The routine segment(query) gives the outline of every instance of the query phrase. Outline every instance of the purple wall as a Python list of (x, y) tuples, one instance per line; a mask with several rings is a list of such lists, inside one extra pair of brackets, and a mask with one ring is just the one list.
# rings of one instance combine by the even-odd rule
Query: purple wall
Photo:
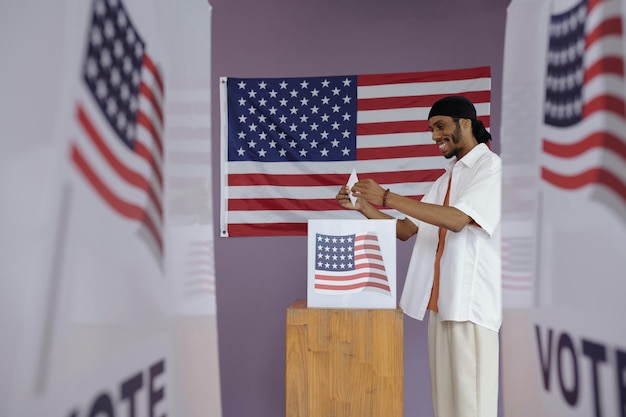
[[(284, 415), (285, 331), (285, 310), (295, 299), (306, 298), (306, 237), (219, 238), (219, 156), (219, 107), (218, 80), (220, 76), (245, 77), (286, 77), (439, 70), (489, 65), (492, 70), (492, 130), (494, 137), (493, 149), (499, 152), (500, 107), (505, 20), (508, 0), (209, 0), (213, 7), (212, 24), (213, 182), (219, 345), (223, 417), (274, 417)], [(426, 323), (405, 318), (405, 416), (432, 416), (427, 360)], [(406, 243), (398, 242), (398, 298), (402, 288), (413, 243), (412, 239)]]

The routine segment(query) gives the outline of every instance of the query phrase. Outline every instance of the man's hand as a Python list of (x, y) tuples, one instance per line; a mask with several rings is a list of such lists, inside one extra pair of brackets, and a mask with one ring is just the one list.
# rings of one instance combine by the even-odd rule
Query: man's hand
[(385, 190), (372, 179), (367, 179), (356, 182), (352, 189), (352, 193), (360, 199), (365, 200), (371, 204), (382, 205)]
[(349, 195), (349, 189), (347, 185), (341, 187), (336, 196), (336, 198), (341, 206), (347, 209), (358, 210), (361, 204), (357, 198), (355, 205), (353, 205)]

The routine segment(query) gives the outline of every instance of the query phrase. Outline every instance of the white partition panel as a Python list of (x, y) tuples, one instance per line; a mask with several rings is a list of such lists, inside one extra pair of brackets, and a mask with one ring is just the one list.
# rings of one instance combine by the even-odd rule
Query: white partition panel
[(221, 416), (215, 298), (215, 276), (211, 196), (210, 117), (210, 57), (211, 7), (207, 1), (96, 0), (51, 2), (33, 0), (4, 4), (0, 24), (1, 75), (0, 80), (0, 252), (0, 306), (0, 416)]

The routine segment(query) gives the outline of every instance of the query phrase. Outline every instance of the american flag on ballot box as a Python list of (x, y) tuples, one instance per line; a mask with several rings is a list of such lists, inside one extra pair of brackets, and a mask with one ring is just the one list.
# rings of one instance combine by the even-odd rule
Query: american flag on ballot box
[(391, 291), (378, 239), (375, 232), (364, 233), (345, 235), (332, 235), (316, 234), (315, 257), (315, 291), (319, 293), (332, 294), (344, 294), (358, 292), (364, 289), (371, 289), (391, 294)]

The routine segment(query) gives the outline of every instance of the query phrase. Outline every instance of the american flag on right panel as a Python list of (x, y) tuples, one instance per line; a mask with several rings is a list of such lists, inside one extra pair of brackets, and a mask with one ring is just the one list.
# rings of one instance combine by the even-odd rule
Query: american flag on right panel
[(541, 153), (541, 177), (543, 182), (562, 190), (588, 192), (593, 199), (610, 207), (626, 219), (626, 116), (624, 72), (624, 49), (622, 0), (582, 0), (554, 12), (550, 20), (544, 107), (544, 134)]

